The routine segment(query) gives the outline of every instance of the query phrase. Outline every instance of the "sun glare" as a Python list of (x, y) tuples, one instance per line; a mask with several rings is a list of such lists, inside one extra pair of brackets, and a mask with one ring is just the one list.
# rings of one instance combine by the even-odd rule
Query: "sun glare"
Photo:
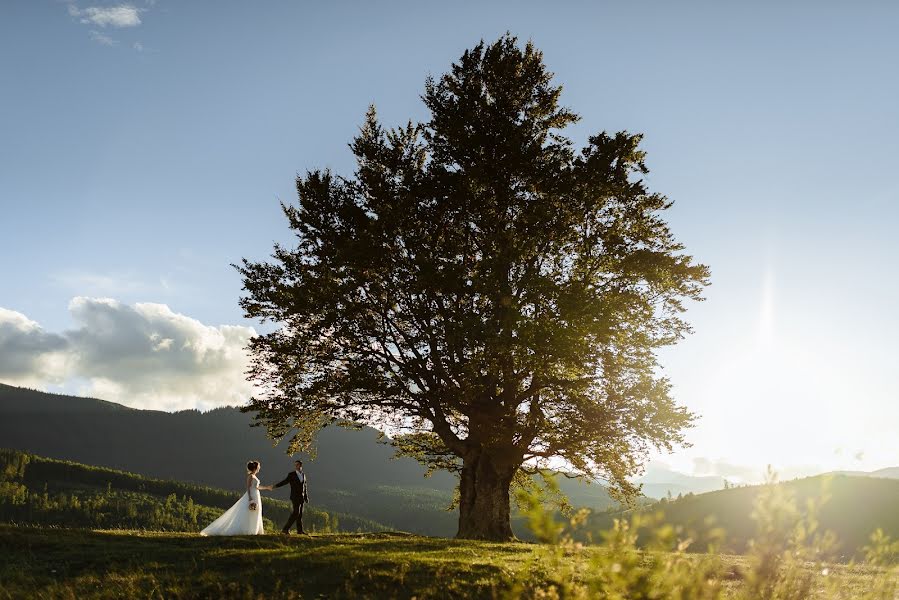
[(769, 267), (766, 271), (763, 278), (761, 289), (761, 295), (758, 326), (758, 345), (764, 348), (769, 348), (774, 345), (776, 337), (775, 308), (775, 278), (773, 269)]

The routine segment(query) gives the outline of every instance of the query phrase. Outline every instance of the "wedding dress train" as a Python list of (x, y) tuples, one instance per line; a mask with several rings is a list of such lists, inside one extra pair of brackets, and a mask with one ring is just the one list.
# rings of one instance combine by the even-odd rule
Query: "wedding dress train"
[[(253, 474), (251, 481), (250, 489), (230, 508), (208, 526), (200, 532), (201, 535), (208, 536), (259, 535), (264, 533), (263, 526), (261, 496), (258, 489), (259, 479)], [(251, 501), (256, 503), (256, 510), (250, 510), (249, 505)]]

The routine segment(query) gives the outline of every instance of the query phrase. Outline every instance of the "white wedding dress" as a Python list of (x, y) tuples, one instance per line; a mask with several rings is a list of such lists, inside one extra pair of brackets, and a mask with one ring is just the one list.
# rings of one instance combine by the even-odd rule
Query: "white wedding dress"
[[(260, 535), (264, 533), (263, 526), (261, 496), (258, 489), (259, 480), (254, 474), (251, 478), (249, 491), (245, 494), (230, 508), (208, 526), (200, 532), (201, 535), (210, 536)], [(251, 501), (256, 503), (256, 510), (250, 510), (249, 505)]]

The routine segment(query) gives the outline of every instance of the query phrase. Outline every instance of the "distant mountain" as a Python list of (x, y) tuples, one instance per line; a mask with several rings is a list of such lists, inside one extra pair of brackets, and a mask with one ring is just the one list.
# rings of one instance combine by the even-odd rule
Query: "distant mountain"
[(681, 473), (651, 464), (646, 472), (640, 477), (636, 479), (636, 483), (642, 484), (642, 491), (645, 496), (658, 499), (665, 498), (669, 495), (673, 497), (689, 493), (698, 494), (723, 489), (725, 478), (720, 476), (694, 476)]
[[(861, 547), (868, 543), (870, 534), (879, 527), (895, 540), (899, 535), (899, 481), (893, 479), (842, 475), (822, 475), (775, 484), (795, 494), (798, 508), (804, 508), (808, 500), (830, 496), (819, 512), (820, 530), (830, 530), (837, 534), (844, 556), (851, 556)], [(684, 497), (673, 501), (663, 501), (642, 509), (650, 513), (660, 511), (664, 513), (664, 522), (681, 527), (694, 538), (694, 550), (705, 550), (709, 531), (716, 527), (722, 528), (726, 534), (722, 550), (740, 553), (745, 551), (747, 542), (755, 533), (755, 524), (751, 518), (755, 501), (763, 486), (740, 487)], [(610, 528), (613, 518), (620, 518), (622, 513), (593, 514), (588, 530), (595, 532)]]
[[(0, 449), (0, 522), (20, 524), (113, 529), (142, 529), (172, 531), (199, 531), (214, 520), (235, 502), (237, 493), (180, 482), (152, 479), (126, 472), (41, 457), (18, 451)], [(385, 526), (347, 514), (327, 513), (318, 508), (312, 508), (304, 513), (305, 527), (310, 531), (383, 531)], [(263, 514), (267, 531), (275, 533), (291, 512), (290, 503), (264, 498)]]
[[(661, 499), (670, 496), (674, 498), (680, 495), (693, 494), (701, 494), (718, 490), (722, 490), (725, 486), (725, 477), (717, 475), (701, 476), (688, 475), (657, 465), (650, 465), (646, 472), (634, 481), (641, 484), (644, 495), (651, 498)], [(822, 474), (899, 479), (899, 467), (892, 467), (869, 472), (863, 471), (838, 471)]]
[[(293, 468), (293, 458), (286, 454), (286, 442), (276, 446), (266, 437), (264, 429), (251, 426), (251, 417), (235, 408), (221, 408), (203, 413), (193, 410), (171, 413), (159, 411), (133, 409), (98, 399), (52, 394), (0, 384), (0, 438), (5, 446), (63, 459), (127, 470), (156, 477), (167, 478), (237, 489), (243, 485), (244, 467), (248, 459), (259, 459), (264, 465), (260, 476), (265, 480), (282, 477)], [(341, 487), (349, 481), (359, 486), (378, 485), (426, 485), (442, 488), (453, 486), (453, 477), (447, 474), (437, 474), (429, 480), (423, 480), (424, 469), (412, 459), (391, 460), (394, 451), (388, 446), (378, 442), (378, 432), (367, 428), (360, 431), (329, 428), (319, 433), (317, 458), (300, 455), (310, 473), (310, 484), (318, 488)]]
[[(251, 427), (251, 417), (234, 408), (222, 408), (203, 413), (196, 411), (167, 412), (133, 409), (103, 400), (52, 394), (0, 384), (0, 446), (65, 460), (123, 470), (160, 479), (184, 481), (237, 491), (243, 486), (245, 463), (252, 458), (262, 462), (261, 480), (266, 484), (281, 479), (292, 467), (293, 458), (285, 454), (286, 443), (273, 445), (261, 427)], [(372, 429), (350, 430), (329, 427), (318, 434), (316, 458), (303, 457), (309, 477), (311, 505), (363, 517), (395, 529), (430, 535), (451, 536), (456, 532), (458, 512), (444, 510), (451, 504), (457, 478), (443, 471), (425, 479), (425, 469), (411, 458), (393, 459), (393, 449), (378, 441), (378, 432)], [(559, 483), (574, 505), (603, 511), (616, 505), (602, 486), (563, 479)], [(523, 524), (519, 519), (513, 525), (519, 535), (524, 535)], [(273, 494), (286, 500), (288, 494), (283, 488)]]

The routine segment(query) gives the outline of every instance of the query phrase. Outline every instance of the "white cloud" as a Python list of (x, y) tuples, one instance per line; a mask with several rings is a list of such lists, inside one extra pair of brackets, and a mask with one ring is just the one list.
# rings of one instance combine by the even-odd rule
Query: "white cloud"
[[(249, 365), (245, 347), (255, 332), (251, 327), (223, 325), (211, 326), (173, 311), (165, 304), (139, 303), (130, 306), (111, 299), (76, 297), (70, 303), (69, 310), (77, 325), (75, 329), (59, 334), (48, 334), (22, 314), (0, 308), (0, 363), (15, 366), (0, 370), (0, 378), (11, 383), (48, 383), (85, 381), (79, 392), (136, 407), (169, 410), (192, 408), (207, 409), (218, 406), (244, 404), (254, 391), (243, 375)], [(50, 353), (62, 358), (50, 363), (42, 359)]]
[(67, 370), (68, 342), (64, 336), (44, 331), (39, 324), (27, 318), (24, 314), (0, 307), (0, 379), (13, 384), (24, 385), (33, 387), (62, 381)]
[[(111, 6), (95, 6), (80, 8), (74, 0), (64, 0), (70, 16), (78, 20), (81, 24), (103, 29), (108, 28), (133, 28), (142, 24), (141, 13), (148, 11), (153, 6), (155, 2), (146, 2), (146, 8), (139, 8), (129, 3), (120, 4)], [(95, 29), (91, 29), (89, 33), (92, 40), (102, 45), (109, 46), (116, 46), (120, 44), (118, 40)], [(141, 42), (133, 42), (130, 47), (139, 52), (143, 52), (145, 48)]]
[(141, 10), (129, 4), (124, 4), (116, 6), (104, 7), (91, 7), (80, 9), (73, 3), (68, 5), (69, 14), (74, 17), (78, 17), (83, 24), (89, 24), (105, 28), (107, 26), (123, 28), (126, 27), (135, 27), (141, 24), (140, 14)]
[(110, 46), (114, 46), (118, 44), (118, 42), (112, 38), (95, 30), (90, 30), (90, 36), (92, 40), (102, 45)]

